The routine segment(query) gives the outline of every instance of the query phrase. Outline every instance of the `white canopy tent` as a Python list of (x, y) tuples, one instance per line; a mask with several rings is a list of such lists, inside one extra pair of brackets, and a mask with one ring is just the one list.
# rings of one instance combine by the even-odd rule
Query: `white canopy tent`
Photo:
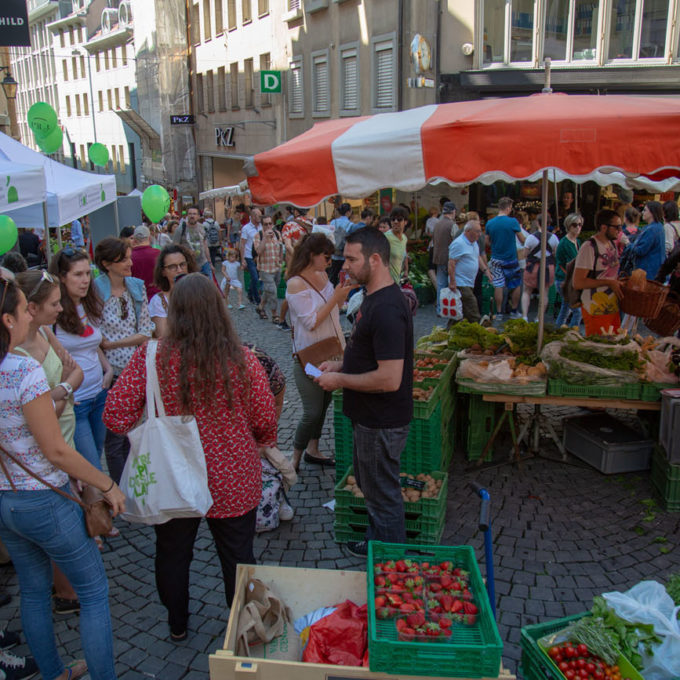
[[(26, 194), (26, 204), (15, 207), (11, 204), (3, 211), (15, 221), (18, 227), (37, 227), (42, 226), (59, 227), (115, 201), (117, 197), (115, 177), (112, 175), (96, 174), (71, 168), (34, 151), (6, 135), (0, 133), (0, 167), (18, 168), (27, 166), (38, 167), (44, 180), (36, 179), (36, 184)], [(14, 171), (8, 175), (14, 177)], [(20, 191), (18, 196), (23, 197)]]
[(21, 210), (35, 209), (39, 221), (42, 222), (42, 204), (45, 200), (46, 194), (44, 173), (41, 165), (24, 165), (0, 160), (0, 214), (7, 214), (11, 211)]

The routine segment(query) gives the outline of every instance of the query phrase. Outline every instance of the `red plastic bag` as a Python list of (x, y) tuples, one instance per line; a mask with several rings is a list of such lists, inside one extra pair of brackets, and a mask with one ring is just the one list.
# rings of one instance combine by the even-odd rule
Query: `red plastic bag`
[(367, 605), (359, 607), (350, 600), (346, 600), (332, 613), (311, 626), (308, 642), (303, 653), (303, 661), (309, 663), (317, 663), (350, 666), (368, 666), (367, 643)]

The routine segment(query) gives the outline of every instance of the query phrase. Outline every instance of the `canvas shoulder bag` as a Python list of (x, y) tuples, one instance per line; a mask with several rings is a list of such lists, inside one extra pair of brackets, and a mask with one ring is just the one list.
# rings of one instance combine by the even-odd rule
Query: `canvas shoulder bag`
[[(326, 338), (300, 350), (295, 350), (294, 354), (298, 359), (303, 368), (309, 363), (317, 367), (325, 361), (341, 360), (344, 352), (342, 345), (339, 339), (339, 333), (337, 328), (335, 328), (336, 335)], [(307, 284), (313, 290), (327, 303), (328, 301), (324, 295), (309, 281), (304, 277), (299, 275)], [(295, 349), (294, 328), (293, 330), (293, 345)], [(335, 325), (331, 312), (331, 319), (335, 327)]]
[[(0, 446), (0, 452), (5, 455), (32, 477), (60, 495), (80, 505), (83, 510), (87, 533), (91, 537), (108, 534), (112, 529), (112, 518), (109, 504), (104, 500), (102, 492), (95, 487), (89, 485), (85, 486), (82, 495), (82, 499), (67, 493), (43, 479), (29, 468), (17, 457)], [(4, 459), (0, 455), (0, 465), (13, 491), (17, 490), (6, 466)]]
[(128, 434), (131, 446), (130, 451), (121, 479), (120, 488), (126, 496), (126, 511), (121, 516), (130, 521), (148, 524), (159, 524), (174, 518), (204, 516), (213, 504), (208, 486), (205, 456), (195, 416), (167, 416), (163, 405), (156, 367), (157, 341), (150, 341), (147, 346), (146, 365), (146, 420)]

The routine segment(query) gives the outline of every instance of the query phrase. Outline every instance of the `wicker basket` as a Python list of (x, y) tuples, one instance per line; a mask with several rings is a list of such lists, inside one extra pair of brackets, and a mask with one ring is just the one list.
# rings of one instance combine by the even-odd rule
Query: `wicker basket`
[(645, 318), (644, 322), (648, 329), (654, 333), (663, 337), (671, 336), (677, 332), (680, 327), (680, 296), (675, 293), (671, 292), (668, 296), (663, 305), (660, 312), (656, 318)]
[(620, 307), (621, 311), (632, 316), (640, 317), (646, 319), (656, 319), (660, 312), (663, 306), (669, 291), (669, 287), (655, 281), (646, 280), (646, 291), (633, 291), (627, 292), (627, 287), (628, 279), (623, 279), (622, 284), (624, 297), (620, 302)]

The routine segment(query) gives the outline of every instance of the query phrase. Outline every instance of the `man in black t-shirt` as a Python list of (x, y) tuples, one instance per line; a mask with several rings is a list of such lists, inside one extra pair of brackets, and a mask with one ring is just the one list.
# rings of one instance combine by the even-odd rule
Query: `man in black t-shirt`
[(392, 278), (389, 270), (390, 248), (387, 238), (377, 229), (363, 228), (348, 235), (345, 243), (343, 268), (352, 280), (366, 288), (365, 298), (357, 314), (342, 362), (325, 362), (319, 367), (324, 373), (316, 380), (326, 390), (343, 389), (343, 413), (352, 420), (354, 439), (353, 466), (357, 482), (365, 498), (369, 521), (365, 540), (347, 543), (351, 553), (362, 556), (367, 554), (367, 540), (405, 543), (404, 511), (400, 482), (400, 457), (405, 446), (413, 411), (412, 388), (413, 358), (413, 334), (412, 317), (403, 294)]

